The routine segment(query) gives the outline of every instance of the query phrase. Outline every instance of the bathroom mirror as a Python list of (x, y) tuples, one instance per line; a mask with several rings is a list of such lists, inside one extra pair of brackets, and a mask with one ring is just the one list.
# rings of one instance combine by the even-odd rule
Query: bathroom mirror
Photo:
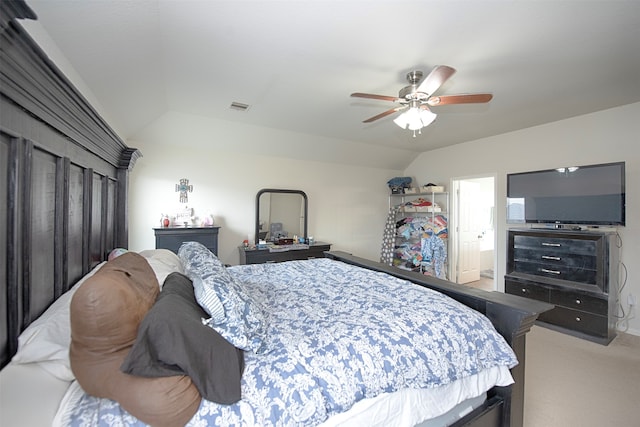
[(299, 190), (279, 189), (262, 189), (256, 194), (256, 204), (255, 243), (257, 244), (260, 239), (270, 241), (274, 241), (280, 238), (293, 238), (294, 234), (307, 240), (307, 217), (308, 201), (307, 196), (304, 192)]

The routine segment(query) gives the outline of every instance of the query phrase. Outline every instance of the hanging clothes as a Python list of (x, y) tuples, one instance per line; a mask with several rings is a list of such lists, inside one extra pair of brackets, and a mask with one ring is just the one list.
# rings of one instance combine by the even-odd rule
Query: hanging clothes
[(446, 279), (445, 265), (447, 256), (447, 249), (443, 240), (435, 234), (430, 235), (432, 236), (422, 238), (421, 243), (422, 262), (426, 266), (432, 266), (435, 277)]
[(393, 261), (396, 233), (396, 216), (401, 206), (392, 206), (389, 211), (387, 220), (384, 229), (380, 261), (381, 262), (387, 265), (392, 265)]

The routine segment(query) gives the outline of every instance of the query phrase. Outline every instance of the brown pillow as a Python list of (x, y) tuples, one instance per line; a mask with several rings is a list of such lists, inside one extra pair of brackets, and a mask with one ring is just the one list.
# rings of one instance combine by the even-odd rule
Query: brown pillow
[(159, 292), (159, 287), (155, 274), (146, 260), (137, 253), (128, 252), (110, 261), (84, 283), (73, 296), (70, 308), (71, 332), (70, 363), (73, 373), (81, 386), (89, 394), (114, 400), (139, 420), (154, 426), (181, 426), (187, 423), (198, 409), (201, 397), (189, 377), (183, 375), (161, 378), (144, 378), (121, 373), (120, 367), (136, 338), (139, 324), (154, 303)]

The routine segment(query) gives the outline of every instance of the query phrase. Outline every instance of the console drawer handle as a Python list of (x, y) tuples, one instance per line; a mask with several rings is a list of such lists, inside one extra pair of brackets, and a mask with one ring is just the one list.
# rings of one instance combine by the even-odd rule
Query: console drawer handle
[(547, 273), (559, 275), (562, 273), (560, 271), (552, 270), (542, 268), (539, 270), (545, 273)]
[(575, 300), (576, 304), (580, 305), (581, 304), (581, 300), (577, 299)]
[(562, 259), (560, 257), (554, 256), (542, 255), (541, 258), (546, 260), (550, 260), (559, 261)]
[(562, 245), (558, 243), (541, 242), (542, 247), (543, 246), (555, 247), (559, 247)]
[(581, 318), (580, 317), (576, 317), (576, 321), (579, 322), (581, 321)]

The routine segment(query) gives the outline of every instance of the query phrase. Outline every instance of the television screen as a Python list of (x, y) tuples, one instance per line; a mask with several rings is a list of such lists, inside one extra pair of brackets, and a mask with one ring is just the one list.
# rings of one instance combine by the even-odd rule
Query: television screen
[(554, 169), (511, 174), (507, 174), (507, 223), (540, 223), (602, 225), (625, 225), (625, 162), (617, 162), (606, 164), (565, 167)]

